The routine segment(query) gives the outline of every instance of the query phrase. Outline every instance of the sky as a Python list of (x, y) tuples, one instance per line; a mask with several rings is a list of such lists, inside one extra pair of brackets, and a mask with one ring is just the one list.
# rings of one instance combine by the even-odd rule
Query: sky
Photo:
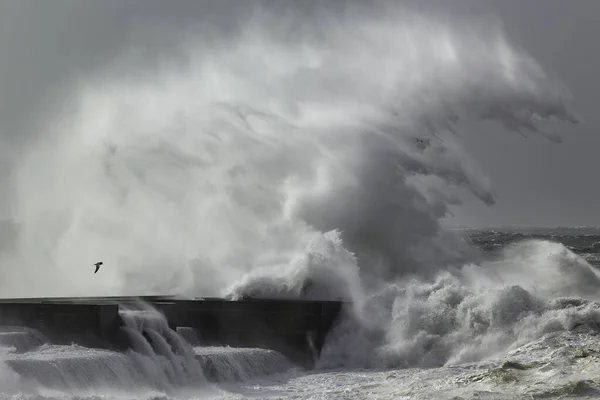
[[(600, 124), (600, 113), (596, 112), (600, 64), (597, 42), (600, 31), (597, 20), (600, 10), (600, 2), (596, 0), (565, 1), (561, 0), (420, 0), (418, 5), (439, 13), (480, 14), (501, 20), (510, 38), (534, 57), (548, 73), (554, 75), (569, 88), (574, 97), (576, 108), (584, 123), (574, 126), (561, 124), (553, 127), (565, 139), (561, 145), (554, 144), (537, 135), (525, 139), (519, 135), (494, 134), (494, 128), (488, 127), (477, 132), (464, 131), (462, 141), (490, 178), (497, 196), (496, 204), (490, 207), (468, 199), (464, 205), (454, 209), (455, 216), (449, 220), (450, 224), (473, 226), (503, 226), (510, 225), (547, 226), (600, 225), (600, 189), (595, 174), (600, 170), (600, 158), (595, 155), (600, 146), (600, 136), (596, 132)], [(127, 48), (130, 62), (140, 70), (159, 66), (162, 58), (170, 52), (176, 53), (178, 42), (183, 34), (199, 24), (210, 25), (215, 38), (236, 34), (236, 19), (249, 15), (252, 6), (247, 1), (149, 0), (0, 0), (0, 160), (0, 180), (5, 178), (20, 148), (39, 138), (30, 132), (44, 132), (35, 128), (55, 112), (57, 107), (68, 106), (69, 90), (88, 74), (102, 70)], [(315, 1), (303, 1), (300, 12), (311, 14)], [(271, 0), (268, 6), (279, 7), (284, 2)], [(330, 1), (332, 7), (341, 2)]]
[(474, 226), (563, 226), (600, 225), (600, 187), (597, 183), (597, 173), (600, 169), (600, 137), (598, 130), (600, 126), (600, 115), (597, 110), (600, 81), (597, 75), (600, 70), (600, 56), (595, 39), (600, 32), (596, 17), (600, 11), (600, 2), (592, 0), (580, 0), (569, 2), (557, 0), (508, 0), (488, 3), (488, 8), (501, 19), (510, 38), (535, 58), (549, 74), (555, 75), (573, 94), (576, 110), (584, 122), (577, 125), (557, 125), (552, 128), (562, 136), (563, 143), (556, 145), (534, 135), (525, 140), (519, 135), (498, 135), (490, 130), (464, 136), (463, 142), (489, 176), (494, 186), (497, 202), (491, 208), (471, 202), (457, 210), (455, 221), (459, 224)]

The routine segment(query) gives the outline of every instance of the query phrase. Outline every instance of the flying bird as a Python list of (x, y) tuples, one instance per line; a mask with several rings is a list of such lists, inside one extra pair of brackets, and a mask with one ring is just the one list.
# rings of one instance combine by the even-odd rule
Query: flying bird
[(93, 273), (97, 273), (101, 265), (103, 265), (103, 262), (98, 262), (94, 264), (96, 267), (95, 272)]
[(417, 142), (416, 146), (420, 151), (424, 151), (430, 144), (430, 139), (427, 139), (415, 138), (413, 139)]

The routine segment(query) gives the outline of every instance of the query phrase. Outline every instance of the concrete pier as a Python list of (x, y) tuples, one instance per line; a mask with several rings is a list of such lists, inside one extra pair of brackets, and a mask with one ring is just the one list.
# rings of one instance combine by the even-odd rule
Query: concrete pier
[(168, 296), (146, 296), (140, 297), (45, 298), (0, 299), (0, 325), (20, 325), (38, 330), (54, 344), (68, 344), (75, 343), (85, 346), (123, 350), (129, 347), (121, 332), (122, 321), (118, 310), (141, 304), (147, 304), (164, 314), (171, 328), (193, 328), (205, 346), (255, 347), (277, 350), (296, 362), (309, 367), (320, 353), (326, 336), (339, 314), (343, 303), (314, 301), (250, 299), (235, 301), (216, 298), (184, 299)]

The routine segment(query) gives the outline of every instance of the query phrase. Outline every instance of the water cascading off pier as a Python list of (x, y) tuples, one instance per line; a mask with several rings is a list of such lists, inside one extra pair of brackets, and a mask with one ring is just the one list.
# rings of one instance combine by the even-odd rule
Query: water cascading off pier
[(49, 387), (82, 388), (105, 384), (126, 389), (136, 382), (161, 390), (179, 387), (202, 385), (207, 382), (244, 380), (301, 367), (311, 367), (317, 359), (327, 333), (334, 323), (343, 304), (335, 302), (255, 300), (232, 301), (221, 299), (184, 300), (167, 297), (107, 297), (103, 298), (57, 298), (0, 300), (0, 320), (5, 327), (0, 336), (0, 345), (9, 349), (7, 364), (19, 374)]

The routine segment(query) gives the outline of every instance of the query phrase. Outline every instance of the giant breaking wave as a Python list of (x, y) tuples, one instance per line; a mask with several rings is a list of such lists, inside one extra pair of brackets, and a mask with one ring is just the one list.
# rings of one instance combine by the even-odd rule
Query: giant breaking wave
[[(518, 245), (499, 262), (480, 262), (469, 245), (439, 225), (454, 200), (447, 188), (458, 185), (490, 205), (494, 200), (489, 182), (461, 147), (457, 132), (462, 122), (492, 121), (509, 131), (536, 132), (554, 141), (559, 139), (536, 128), (539, 120), (554, 119), (576, 122), (563, 87), (549, 79), (535, 61), (509, 41), (500, 28), (442, 20), (394, 8), (366, 15), (353, 7), (335, 15), (324, 8), (318, 19), (302, 20), (259, 12), (230, 40), (215, 41), (208, 35), (186, 36), (179, 58), (136, 77), (105, 71), (78, 84), (73, 107), (45, 125), (45, 134), (20, 157), (13, 174), (14, 197), (11, 211), (14, 240), (2, 250), (0, 290), (4, 296), (133, 295), (165, 293), (198, 296), (225, 295), (234, 298), (256, 296), (351, 300), (354, 306), (331, 336), (320, 361), (322, 366), (357, 365), (436, 365), (480, 359), (549, 330), (567, 329), (586, 319), (598, 320), (598, 305), (588, 300), (563, 300), (563, 296), (590, 296), (598, 286), (598, 277), (589, 265), (557, 244), (534, 242)], [(101, 258), (106, 265), (95, 277), (86, 266)]]

